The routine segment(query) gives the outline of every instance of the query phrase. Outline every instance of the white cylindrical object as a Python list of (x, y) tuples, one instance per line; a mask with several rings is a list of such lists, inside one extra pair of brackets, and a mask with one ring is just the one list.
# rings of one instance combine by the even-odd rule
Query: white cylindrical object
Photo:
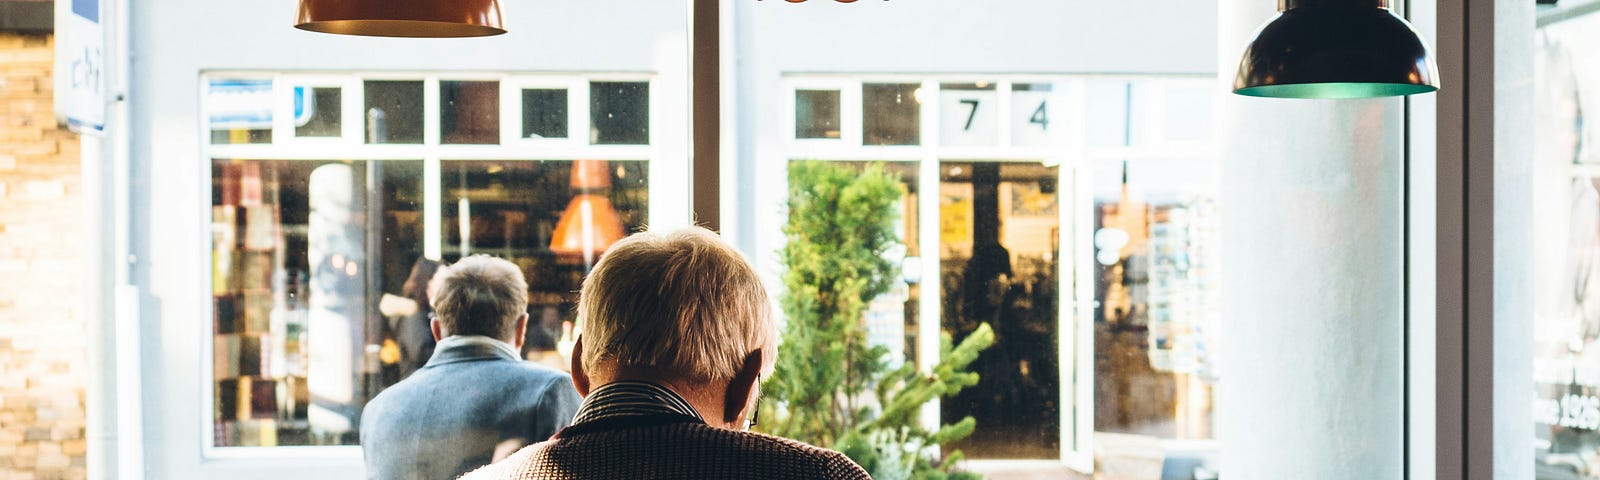
[(1403, 311), (1403, 204), (1404, 118), (1401, 99), (1335, 100), (1293, 100), (1248, 98), (1228, 93), (1241, 51), (1260, 24), (1276, 14), (1276, 0), (1224, 0), (1219, 7), (1219, 92), (1217, 131), (1221, 155), (1222, 319), (1227, 334), (1220, 339), (1217, 429), (1222, 477), (1232, 479), (1334, 478), (1399, 479), (1404, 474)]

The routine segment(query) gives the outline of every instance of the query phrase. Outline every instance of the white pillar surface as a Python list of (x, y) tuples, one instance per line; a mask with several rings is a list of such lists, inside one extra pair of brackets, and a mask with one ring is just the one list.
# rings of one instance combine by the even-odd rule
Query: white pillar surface
[[(1401, 99), (1341, 100), (1294, 100), (1249, 98), (1222, 92), (1217, 121), (1221, 156), (1223, 317), (1217, 426), (1222, 476), (1231, 480), (1306, 478), (1395, 479), (1403, 476), (1403, 203), (1404, 118)], [(1222, 86), (1230, 86), (1241, 51), (1258, 27), (1277, 12), (1275, 0), (1222, 0), (1219, 7), (1219, 74)]]

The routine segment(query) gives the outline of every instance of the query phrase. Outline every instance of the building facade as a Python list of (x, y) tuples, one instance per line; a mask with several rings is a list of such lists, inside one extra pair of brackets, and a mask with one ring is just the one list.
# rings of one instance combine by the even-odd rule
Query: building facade
[[(1227, 96), (1235, 50), (1276, 5), (1269, 0), (981, 3), (953, 1), (807, 2), (725, 0), (722, 6), (720, 227), (776, 290), (790, 163), (878, 164), (901, 180), (895, 288), (870, 302), (866, 330), (896, 361), (929, 368), (940, 359), (940, 335), (960, 337), (987, 322), (999, 339), (973, 366), (983, 380), (968, 392), (925, 406), (922, 422), (976, 417), (975, 435), (959, 443), (969, 469), (986, 474), (1147, 478), (1287, 478), (1341, 470), (1359, 478), (1431, 477), (1451, 451), (1432, 436), (1448, 430), (1446, 399), (1476, 395), (1452, 380), (1449, 334), (1469, 327), (1447, 315), (1448, 269), (1445, 200), (1456, 165), (1446, 138), (1455, 119), (1429, 97), (1289, 104)], [(0, 155), (0, 213), (2, 222), (0, 268), (30, 279), (0, 292), (0, 313), (19, 319), (0, 330), (0, 360), (0, 441), (18, 478), (341, 478), (363, 475), (355, 425), (364, 402), (422, 360), (405, 335), (426, 302), (405, 286), (427, 264), (482, 252), (512, 259), (531, 280), (527, 359), (561, 366), (576, 330), (572, 291), (601, 250), (567, 234), (571, 210), (597, 210), (610, 232), (692, 224), (699, 186), (691, 173), (691, 5), (657, 0), (505, 3), (508, 35), (474, 39), (426, 40), (332, 36), (293, 30), (294, 1), (106, 1), (107, 131), (83, 140), (36, 121), (48, 114), (48, 37), (16, 35), (17, 62), (6, 62), (7, 151)], [(1444, 1), (1402, 6), (1429, 38), (1445, 43), (1463, 20)], [(1493, 382), (1523, 382), (1525, 356), (1512, 349), (1490, 355)], [(1527, 451), (1529, 421), (1518, 416), (1515, 442), (1490, 434), (1494, 451)], [(1498, 278), (1523, 278), (1518, 256), (1499, 251)], [(1493, 209), (1525, 207), (1518, 183), (1489, 202)], [(81, 307), (46, 301), (75, 286), (90, 300)], [(1487, 9), (1510, 22), (1534, 19), (1530, 7)], [(1520, 472), (1533, 458), (1494, 458), (1495, 471)], [(1495, 308), (1518, 310), (1528, 300), (1508, 287)], [(1490, 55), (1503, 79), (1532, 71)], [(1527, 91), (1507, 88), (1487, 98), (1515, 106)], [(1527, 340), (1501, 326), (1493, 346)], [(1521, 244), (1490, 229), (1498, 249)], [(1498, 401), (1496, 420), (1521, 403)], [(77, 286), (63, 271), (89, 271)]]

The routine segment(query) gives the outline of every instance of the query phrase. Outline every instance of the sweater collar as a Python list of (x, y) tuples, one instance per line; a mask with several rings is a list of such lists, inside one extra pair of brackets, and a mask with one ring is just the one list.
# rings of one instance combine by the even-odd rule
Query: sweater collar
[(472, 360), (502, 359), (515, 361), (522, 360), (516, 349), (506, 342), (486, 336), (472, 335), (452, 335), (439, 341), (433, 354), (430, 358), (425, 367)]
[(693, 418), (703, 423), (704, 419), (696, 409), (684, 398), (665, 386), (651, 382), (634, 380), (623, 380), (605, 384), (591, 391), (580, 407), (572, 423), (577, 424), (615, 417), (672, 414)]

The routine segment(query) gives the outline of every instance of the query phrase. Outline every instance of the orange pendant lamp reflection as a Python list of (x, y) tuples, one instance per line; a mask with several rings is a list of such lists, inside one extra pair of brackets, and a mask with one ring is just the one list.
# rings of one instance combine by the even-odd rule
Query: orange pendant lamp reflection
[(300, 0), (295, 28), (325, 33), (366, 36), (436, 38), (493, 36), (505, 33), (498, 0)]
[(592, 266), (599, 255), (625, 235), (621, 220), (609, 199), (603, 194), (612, 186), (608, 164), (602, 160), (575, 160), (573, 164), (570, 187), (578, 194), (571, 200), (558, 222), (549, 248), (563, 261), (581, 261), (587, 266)]

